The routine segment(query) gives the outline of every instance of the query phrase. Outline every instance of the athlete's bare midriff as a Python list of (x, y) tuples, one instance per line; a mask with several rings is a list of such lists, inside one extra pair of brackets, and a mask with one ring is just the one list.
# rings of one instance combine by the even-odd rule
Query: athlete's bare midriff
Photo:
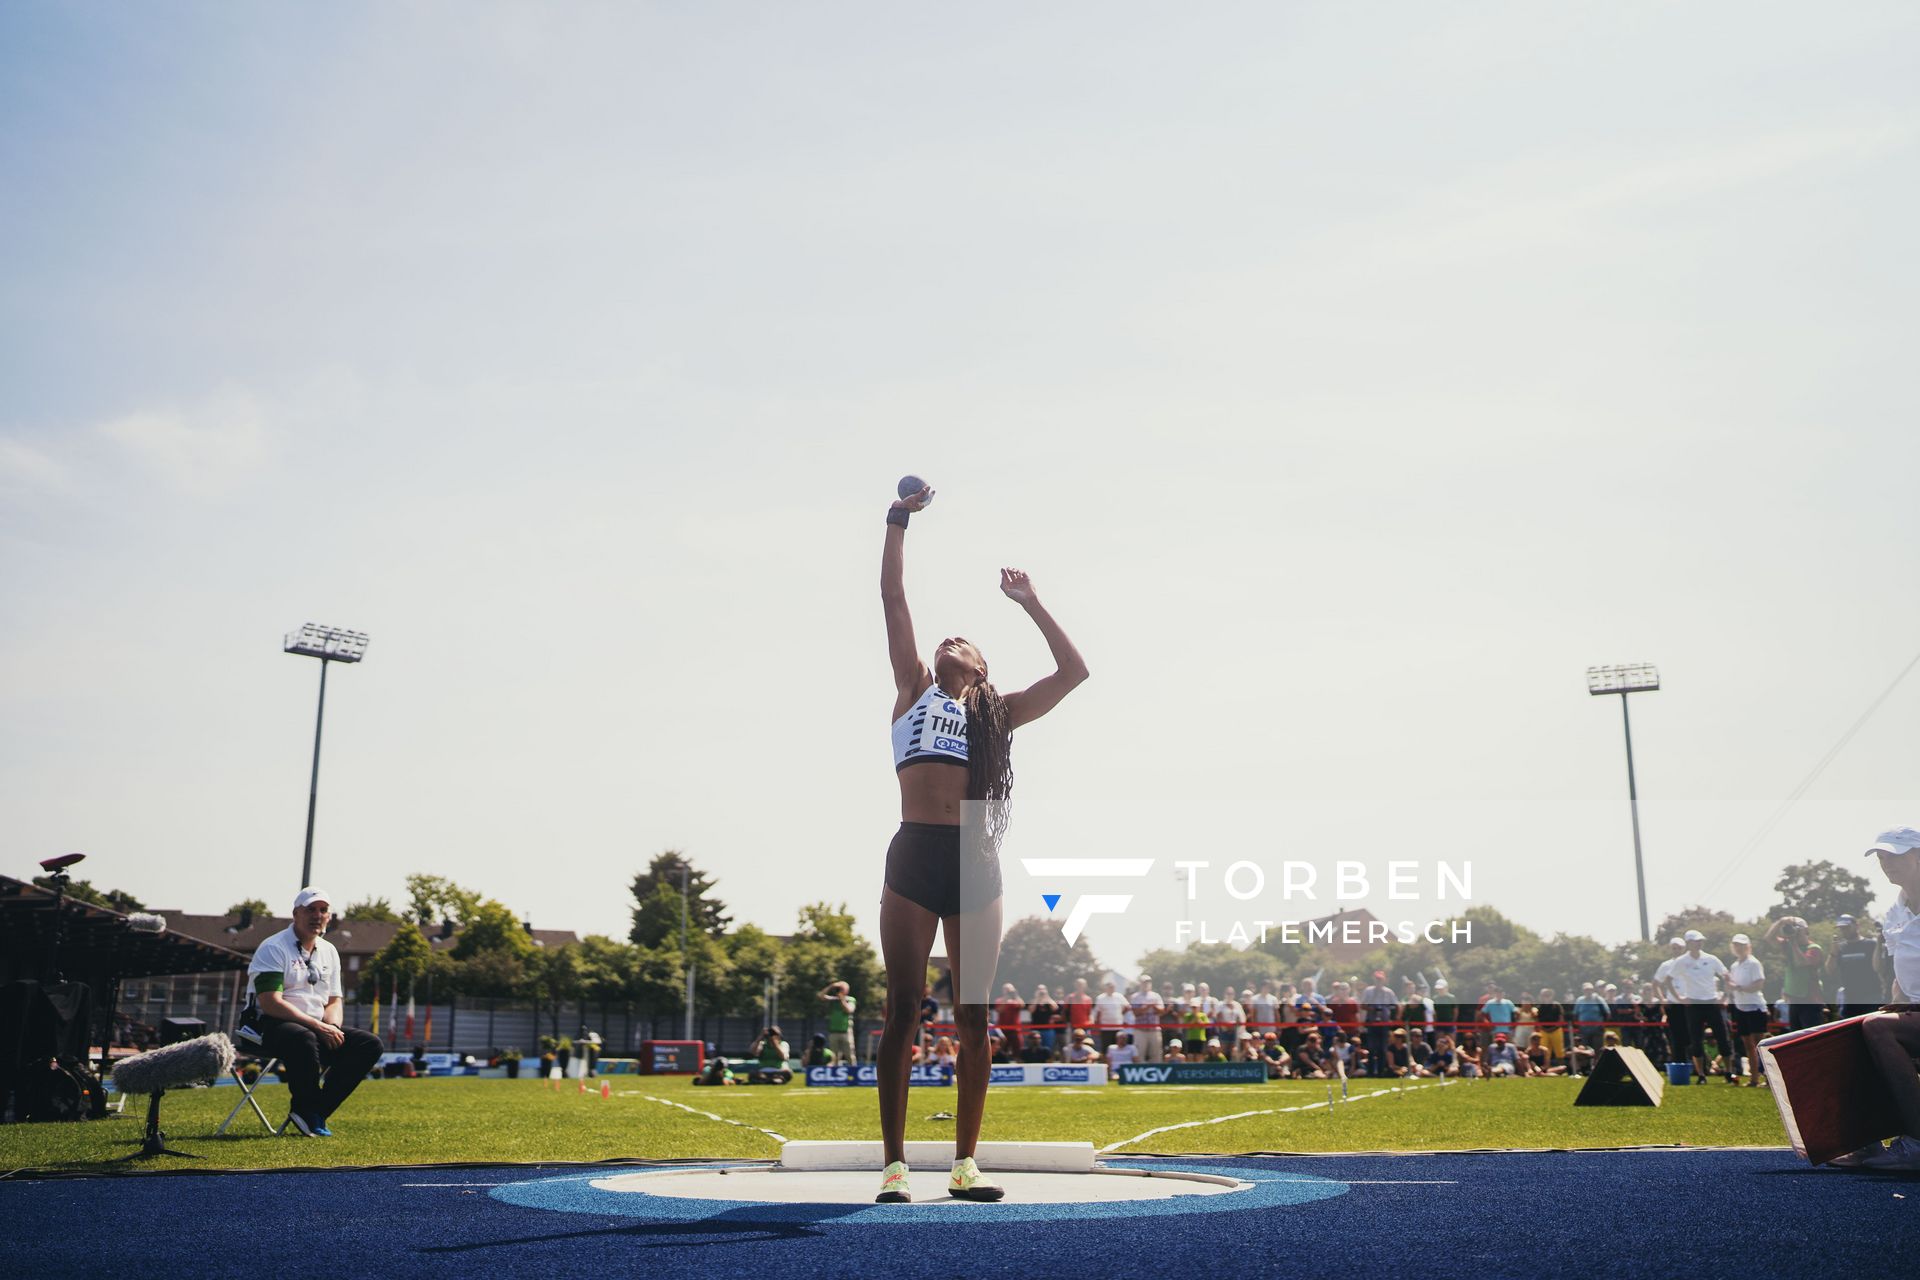
[(897, 771), (901, 792), (902, 821), (957, 826), (961, 820), (961, 805), (966, 796), (968, 771), (963, 764), (934, 761), (910, 765)]

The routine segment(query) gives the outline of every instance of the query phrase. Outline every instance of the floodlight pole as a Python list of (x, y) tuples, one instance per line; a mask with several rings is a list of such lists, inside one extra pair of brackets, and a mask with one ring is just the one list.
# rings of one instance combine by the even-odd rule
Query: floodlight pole
[(321, 667), (314, 747), (310, 778), (309, 807), (306, 827), (300, 889), (311, 884), (313, 839), (317, 807), (317, 786), (323, 727), (327, 669), (330, 662), (358, 663), (363, 657), (370, 638), (366, 634), (309, 622), (285, 637), (283, 651), (320, 660)]
[(685, 1025), (684, 1040), (694, 1040), (694, 1017), (696, 965), (689, 948), (688, 929), (689, 898), (688, 880), (691, 869), (683, 864), (682, 869), (683, 909), (682, 932), (682, 948), (685, 967)]
[(1640, 828), (1637, 805), (1637, 789), (1633, 759), (1630, 718), (1628, 707), (1628, 692), (1622, 691), (1619, 696), (1623, 717), (1631, 815), (1634, 844), (1640, 927), (1643, 943), (1651, 939), (1649, 923)]
[(317, 804), (317, 788), (318, 770), (320, 759), (327, 671), (329, 659), (322, 657), (320, 661), (319, 695), (310, 783), (309, 809), (307, 817), (302, 870), (299, 887), (304, 888), (311, 883), (312, 848)]
[(1655, 691), (1661, 687), (1657, 668), (1647, 663), (1589, 667), (1587, 671), (1588, 693), (1593, 696), (1620, 696), (1625, 742), (1641, 936), (1643, 942), (1651, 940), (1644, 872), (1644, 863), (1638, 811), (1637, 788), (1633, 757), (1628, 696), (1633, 692)]

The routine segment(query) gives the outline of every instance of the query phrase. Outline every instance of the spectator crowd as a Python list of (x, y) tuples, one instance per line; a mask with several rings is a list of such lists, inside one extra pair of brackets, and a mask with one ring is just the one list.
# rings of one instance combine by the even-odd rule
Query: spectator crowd
[[(1887, 999), (1891, 969), (1885, 948), (1842, 915), (1831, 953), (1812, 942), (1807, 921), (1789, 915), (1776, 921), (1757, 945), (1746, 933), (1734, 935), (1725, 959), (1706, 950), (1704, 936), (1694, 929), (1669, 939), (1667, 959), (1647, 978), (1592, 979), (1573, 989), (1508, 990), (1491, 981), (1473, 993), (1451, 990), (1448, 980), (1392, 982), (1384, 970), (1319, 984), (1325, 973), (1292, 981), (1268, 979), (1214, 992), (1207, 982), (1159, 983), (1148, 973), (1122, 987), (1110, 979), (1094, 994), (1084, 978), (1062, 993), (1040, 984), (1028, 998), (1006, 982), (991, 1005), (989, 1043), (996, 1062), (1259, 1062), (1273, 1079), (1538, 1076), (1585, 1075), (1605, 1047), (1638, 1047), (1658, 1063), (1689, 1062), (1695, 1083), (1715, 1074), (1756, 1087), (1761, 1082), (1755, 1045), (1769, 1031), (1801, 1028), (1879, 1007)], [(957, 1051), (929, 991), (914, 1061), (952, 1066)], [(1767, 962), (1779, 966), (1777, 1002), (1768, 1003)]]

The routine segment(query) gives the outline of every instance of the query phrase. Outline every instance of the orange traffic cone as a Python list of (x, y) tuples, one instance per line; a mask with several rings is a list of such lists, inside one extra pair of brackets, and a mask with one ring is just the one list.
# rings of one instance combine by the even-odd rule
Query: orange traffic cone
[(586, 1088), (584, 1078), (581, 1078), (578, 1082), (578, 1093), (584, 1095), (586, 1092)]
[(600, 1094), (603, 1100), (610, 1099), (611, 1095), (610, 1081), (603, 1080), (601, 1085)]

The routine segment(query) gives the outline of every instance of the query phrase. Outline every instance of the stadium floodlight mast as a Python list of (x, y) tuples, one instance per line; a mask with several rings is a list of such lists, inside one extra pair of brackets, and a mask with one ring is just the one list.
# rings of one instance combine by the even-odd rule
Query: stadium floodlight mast
[(694, 1010), (695, 966), (689, 950), (689, 894), (691, 866), (683, 859), (676, 862), (673, 867), (679, 874), (682, 893), (681, 950), (685, 984), (684, 1039), (691, 1042), (694, 1038)]
[(312, 883), (312, 854), (327, 667), (330, 662), (357, 663), (362, 660), (369, 642), (368, 634), (309, 623), (285, 636), (283, 648), (285, 652), (320, 659), (319, 703), (317, 712), (302, 874), (298, 887), (303, 888)]
[(1651, 940), (1649, 923), (1631, 737), (1628, 697), (1631, 693), (1656, 691), (1661, 687), (1658, 671), (1652, 664), (1640, 663), (1591, 667), (1587, 669), (1588, 690), (1591, 696), (1619, 695), (1624, 729), (1641, 935), (1643, 942)]

